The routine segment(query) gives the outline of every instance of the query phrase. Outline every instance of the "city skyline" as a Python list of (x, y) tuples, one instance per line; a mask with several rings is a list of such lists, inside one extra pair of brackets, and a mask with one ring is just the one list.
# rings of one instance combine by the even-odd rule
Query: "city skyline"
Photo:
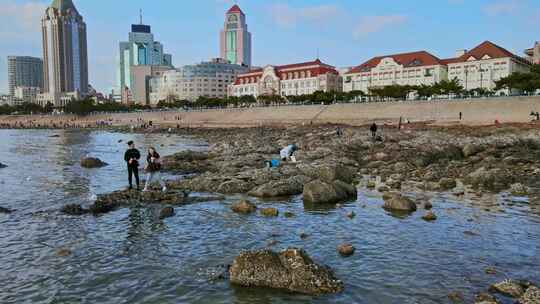
[[(280, 64), (313, 60), (319, 53), (322, 60), (338, 67), (355, 66), (374, 56), (411, 51), (427, 50), (441, 57), (450, 57), (459, 49), (463, 49), (487, 40), (492, 41), (523, 57), (523, 50), (532, 46), (540, 37), (533, 31), (540, 23), (540, 4), (530, 0), (477, 1), (470, 3), (460, 0), (441, 0), (435, 4), (425, 0), (413, 7), (409, 4), (386, 0), (375, 3), (357, 3), (353, 1), (345, 0), (340, 1), (286, 1), (269, 4), (263, 1), (236, 1), (248, 17), (250, 29), (254, 36), (253, 45), (253, 65)], [(236, 2), (232, 1), (213, 0), (185, 3), (168, 3), (166, 11), (162, 6), (151, 6), (141, 0), (129, 1), (129, 8), (123, 0), (112, 3), (101, 0), (89, 1), (75, 1), (78, 10), (85, 18), (88, 30), (89, 82), (100, 91), (107, 92), (115, 85), (118, 42), (125, 40), (126, 28), (138, 22), (139, 8), (143, 10), (145, 22), (153, 27), (153, 31), (174, 57), (176, 66), (198, 62), (219, 56), (219, 33), (223, 26), (223, 14)], [(45, 7), (49, 5), (50, 1), (9, 0), (0, 6), (4, 21), (13, 25), (0, 29), (0, 37), (5, 41), (0, 51), (0, 91), (7, 94), (7, 55), (42, 57), (39, 23)], [(106, 5), (108, 10), (101, 9)]]

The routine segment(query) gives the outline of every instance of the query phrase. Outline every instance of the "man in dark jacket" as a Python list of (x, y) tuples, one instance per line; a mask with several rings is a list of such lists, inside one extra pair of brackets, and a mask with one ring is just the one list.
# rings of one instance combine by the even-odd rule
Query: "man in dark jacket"
[(141, 157), (140, 152), (136, 149), (133, 141), (130, 141), (127, 143), (129, 148), (125, 153), (125, 154), (124, 158), (127, 164), (128, 170), (129, 189), (131, 190), (133, 188), (132, 185), (132, 177), (134, 174), (136, 182), (137, 186), (137, 190), (139, 190), (139, 178), (138, 169), (139, 165), (138, 161)]

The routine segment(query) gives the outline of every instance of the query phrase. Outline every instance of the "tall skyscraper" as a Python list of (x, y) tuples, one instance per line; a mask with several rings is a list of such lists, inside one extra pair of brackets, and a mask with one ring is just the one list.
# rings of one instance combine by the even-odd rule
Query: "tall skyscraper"
[(43, 84), (43, 62), (41, 58), (30, 57), (26, 56), (8, 56), (8, 77), (9, 95), (13, 97), (17, 87), (34, 88), (42, 88)]
[[(159, 42), (154, 40), (154, 36), (151, 32), (151, 26), (142, 24), (142, 16), (140, 24), (135, 24), (131, 26), (131, 30), (128, 42), (120, 42), (119, 47), (118, 85), (118, 89), (122, 92), (133, 89), (134, 81), (132, 78), (131, 66), (168, 66), (172, 68), (172, 55), (163, 53), (163, 45)], [(130, 102), (124, 98), (123, 98), (122, 102)]]
[(47, 8), (42, 21), (43, 48), (44, 62), (44, 78), (43, 93), (47, 96), (42, 96), (43, 100), (51, 102), (57, 106), (62, 106), (64, 102), (60, 103), (60, 99), (66, 94), (75, 96), (84, 95), (88, 92), (88, 71), (87, 48), (86, 25), (82, 17), (79, 13), (71, 0), (54, 0), (51, 5)]
[(221, 58), (228, 60), (230, 63), (235, 64), (250, 66), (252, 62), (251, 51), (252, 46), (251, 41), (251, 34), (248, 30), (248, 27), (246, 23), (246, 17), (238, 5), (233, 5), (227, 12), (224, 26), (224, 30), (221, 31), (220, 42), (221, 54)]

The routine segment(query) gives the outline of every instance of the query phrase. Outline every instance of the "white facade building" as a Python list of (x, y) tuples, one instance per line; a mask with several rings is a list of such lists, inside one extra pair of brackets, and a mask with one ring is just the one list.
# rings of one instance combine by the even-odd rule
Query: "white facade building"
[[(455, 58), (441, 59), (425, 51), (375, 57), (345, 73), (343, 86), (345, 92), (360, 90), (365, 93), (369, 93), (370, 88), (378, 88), (393, 85), (432, 85), (441, 81), (457, 79), (465, 90), (479, 89), (494, 90), (496, 81), (515, 72), (527, 72), (530, 68), (530, 62), (525, 59), (515, 55), (501, 47), (486, 41), (469, 51), (465, 50), (458, 51)], [(508, 90), (502, 90), (496, 94), (509, 94)]]
[(248, 71), (247, 67), (229, 63), (221, 58), (193, 65), (188, 65), (172, 70), (164, 72), (158, 77), (153, 77), (150, 81), (150, 104), (155, 105), (160, 101), (173, 100), (185, 100), (194, 101), (202, 96), (212, 98), (223, 98), (227, 96), (227, 87), (234, 82), (238, 74)]
[(338, 92), (342, 91), (342, 79), (337, 70), (332, 66), (323, 63), (319, 59), (309, 62), (278, 66), (273, 66), (269, 65), (261, 69), (253, 70), (243, 74), (239, 75), (234, 84), (229, 87), (229, 96), (238, 96), (250, 95), (257, 97), (261, 95), (272, 95), (291, 96), (306, 95), (311, 94), (317, 91), (331, 92), (333, 91)]
[(343, 87), (345, 92), (356, 91), (362, 91), (367, 94), (370, 88), (381, 87), (392, 85), (431, 85), (447, 78), (447, 67), (442, 63), (440, 59), (429, 53), (424, 51), (416, 52), (376, 57), (352, 69), (344, 75), (344, 82)]
[(36, 103), (37, 95), (41, 93), (41, 88), (39, 87), (34, 87), (16, 86), (14, 90), (14, 97), (19, 100), (23, 102), (32, 103)]
[[(457, 78), (465, 90), (482, 89), (493, 91), (496, 85), (495, 82), (516, 72), (528, 72), (530, 69), (530, 62), (525, 59), (515, 55), (505, 49), (490, 42), (486, 41), (471, 50), (456, 54), (456, 58), (447, 59), (442, 61), (448, 66), (448, 78), (453, 79)], [(514, 93), (507, 90), (501, 90), (496, 94), (507, 94)]]

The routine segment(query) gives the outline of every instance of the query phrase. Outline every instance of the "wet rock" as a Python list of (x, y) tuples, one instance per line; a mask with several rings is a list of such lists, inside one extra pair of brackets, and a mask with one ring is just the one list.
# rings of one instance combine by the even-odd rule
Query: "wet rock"
[(323, 165), (317, 166), (303, 165), (297, 166), (301, 172), (308, 177), (312, 179), (319, 179), (328, 183), (338, 180), (349, 184), (353, 182), (356, 174), (356, 171), (352, 168), (347, 166), (339, 165)]
[(489, 294), (485, 293), (481, 293), (477, 295), (476, 294), (474, 304), (499, 304), (500, 302), (493, 296)]
[(384, 185), (380, 185), (377, 189), (377, 191), (383, 193), (381, 192), (386, 192), (390, 191), (390, 188), (388, 186)]
[(214, 171), (215, 169), (210, 161), (215, 157), (207, 153), (202, 152), (188, 151), (184, 151), (168, 156), (162, 157), (162, 164), (163, 170), (172, 172), (185, 174), (200, 173), (208, 171)]
[(0, 208), (0, 213), (7, 214), (9, 214), (13, 212), (13, 210), (7, 208), (1, 207)]
[(487, 190), (496, 191), (500, 190), (505, 189), (512, 183), (513, 179), (512, 175), (505, 170), (501, 168), (486, 169), (485, 167), (480, 167), (480, 168), (466, 176), (465, 181), (466, 182), (478, 188), (479, 187), (483, 188)]
[(275, 208), (271, 208), (271, 207), (269, 208), (262, 208), (260, 212), (261, 214), (262, 215), (268, 217), (277, 217), (279, 215), (279, 211)]
[(301, 239), (305, 239), (309, 237), (310, 236), (306, 233), (302, 232), (301, 234), (300, 232), (300, 237)]
[(78, 204), (70, 204), (62, 207), (61, 212), (65, 214), (70, 215), (78, 216), (83, 215), (89, 212), (87, 209), (82, 208), (82, 206)]
[(159, 219), (163, 219), (171, 217), (175, 215), (175, 211), (173, 207), (166, 207), (161, 210), (159, 215)]
[(62, 248), (57, 250), (56, 255), (59, 257), (66, 257), (71, 255), (72, 253), (72, 251), (66, 248)]
[(432, 203), (428, 201), (428, 203), (427, 201), (424, 205), (424, 209), (429, 210), (431, 210), (433, 207)]
[(339, 180), (331, 184), (324, 182), (320, 180), (315, 180), (305, 185), (303, 191), (303, 197), (304, 203), (309, 204), (333, 204), (353, 198), (357, 198), (357, 191), (355, 187), (351, 185), (345, 183)]
[(511, 280), (507, 280), (494, 284), (490, 286), (490, 291), (492, 292), (496, 292), (514, 298), (520, 298), (525, 292), (522, 286), (518, 282)]
[(234, 203), (231, 207), (232, 211), (237, 213), (248, 214), (256, 211), (257, 207), (254, 204), (247, 200), (241, 200), (239, 201)]
[(216, 192), (224, 194), (246, 193), (251, 189), (253, 188), (253, 184), (251, 184), (247, 182), (236, 179), (232, 179), (224, 182), (219, 185), (216, 191)]
[(353, 255), (355, 251), (355, 247), (351, 244), (347, 243), (346, 243), (339, 245), (337, 248), (337, 250), (341, 256), (347, 257)]
[(287, 211), (283, 213), (284, 217), (289, 218), (295, 217), (295, 214), (291, 212)]
[(447, 178), (442, 178), (439, 182), (439, 186), (440, 190), (445, 191), (447, 191), (453, 189), (457, 186), (455, 179)]
[(309, 178), (305, 176), (295, 176), (284, 180), (273, 181), (269, 183), (260, 186), (250, 191), (249, 195), (262, 198), (281, 197), (296, 195), (301, 194), (303, 190), (305, 183), (309, 182)]
[(449, 300), (453, 303), (464, 303), (464, 298), (463, 293), (455, 291), (457, 292), (452, 292), (449, 294), (448, 295)]
[(510, 186), (510, 193), (515, 196), (523, 196), (528, 195), (529, 191), (528, 187), (520, 183), (515, 183)]
[(485, 149), (481, 146), (472, 144), (468, 144), (464, 146), (462, 150), (463, 156), (467, 158), (475, 155), (483, 151)]
[(384, 202), (383, 208), (388, 211), (409, 212), (413, 212), (417, 210), (416, 204), (410, 199), (398, 193), (392, 193), (387, 196), (383, 198)]
[(429, 191), (437, 191), (441, 188), (440, 187), (439, 183), (429, 181), (425, 181), (423, 185), (424, 190)]
[(422, 215), (422, 219), (426, 221), (433, 221), (437, 220), (437, 216), (431, 211), (428, 211), (423, 217)]
[(347, 213), (347, 217), (351, 219), (353, 219), (356, 215), (354, 211), (350, 211), (352, 212)]
[(535, 286), (530, 286), (523, 295), (519, 299), (518, 304), (539, 304), (540, 302), (540, 288), (539, 288)]
[(370, 189), (372, 189), (376, 188), (376, 184), (377, 185), (375, 181), (371, 180), (369, 182), (368, 180), (366, 187)]
[(97, 158), (91, 157), (86, 157), (81, 160), (81, 167), (90, 169), (95, 168), (99, 168), (109, 165)]
[(6, 168), (8, 166), (2, 163), (0, 163), (0, 169)]
[(341, 292), (343, 289), (343, 283), (335, 277), (331, 269), (327, 267), (318, 265), (313, 262), (306, 252), (301, 249), (294, 248), (290, 248), (279, 253), (268, 250), (250, 251), (241, 252), (234, 260), (229, 270), (230, 278), (231, 283), (246, 287), (265, 287), (286, 290), (306, 294), (315, 295)]
[(394, 170), (397, 172), (401, 173), (405, 173), (409, 171), (409, 165), (407, 163), (403, 162), (396, 162), (398, 163), (394, 164)]

